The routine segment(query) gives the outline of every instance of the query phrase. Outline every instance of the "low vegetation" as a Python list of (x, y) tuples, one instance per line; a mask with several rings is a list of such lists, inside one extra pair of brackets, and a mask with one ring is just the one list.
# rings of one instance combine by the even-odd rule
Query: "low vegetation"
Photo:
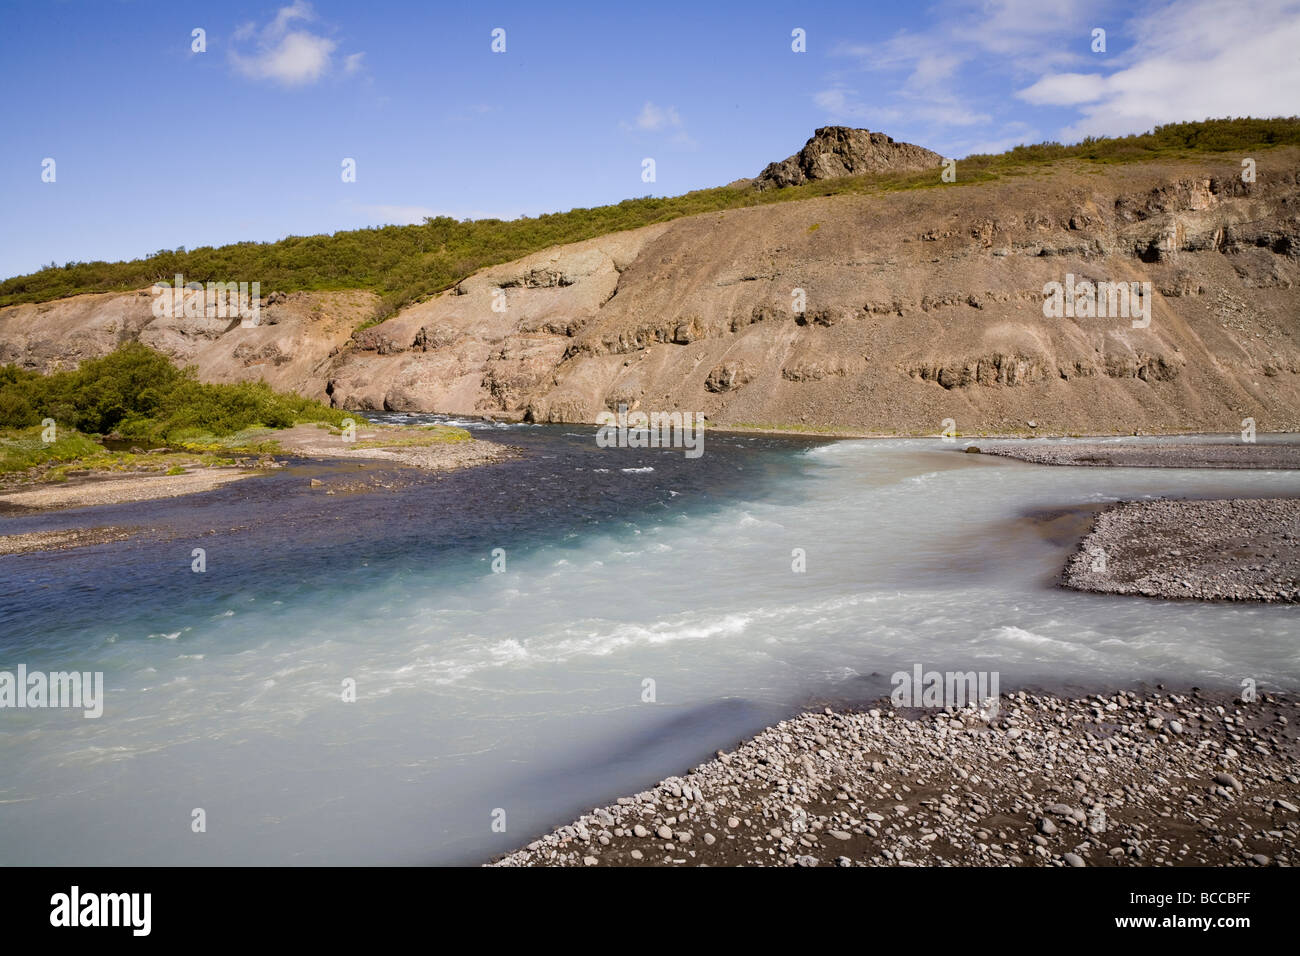
[[(617, 204), (505, 221), (492, 219), (458, 221), (448, 217), (429, 218), (419, 225), (389, 226), (286, 239), (267, 243), (245, 242), (219, 247), (167, 250), (127, 262), (70, 262), (0, 282), (0, 306), (45, 301), (78, 294), (138, 289), (183, 273), (188, 281), (259, 281), (263, 292), (365, 288), (382, 296), (379, 320), (411, 302), (450, 287), (480, 268), (510, 261), (545, 248), (700, 213), (831, 195), (935, 187), (939, 178), (928, 172), (854, 177), (761, 192), (745, 188), (721, 187), (694, 191), (681, 196), (629, 199)], [(1147, 133), (1115, 138), (1088, 138), (1077, 144), (1046, 143), (1017, 147), (1003, 154), (969, 156), (959, 162), (961, 183), (978, 182), (1028, 172), (1051, 163), (1069, 161), (1104, 164), (1187, 157), (1207, 153), (1234, 153), (1242, 157), (1275, 146), (1300, 144), (1300, 117), (1267, 119), (1233, 118), (1160, 126)]]
[(402, 437), (386, 438), (382, 436), (376, 439), (359, 440), (352, 445), (352, 449), (394, 449), (459, 443), (474, 441), (471, 433), (463, 428), (453, 426), (436, 424), (423, 426), (416, 430), (402, 428)]
[(321, 422), (338, 425), (350, 414), (296, 395), (276, 392), (264, 383), (212, 384), (198, 382), (193, 369), (178, 369), (166, 356), (139, 343), (127, 343), (106, 356), (84, 362), (75, 370), (43, 375), (11, 365), (0, 367), (0, 428), (29, 428), (51, 418), (60, 428), (154, 444), (200, 444), (219, 440), (253, 428), (284, 428), (300, 422)]
[(46, 442), (43, 435), (44, 429), (39, 426), (0, 432), (0, 474), (23, 472), (42, 465), (53, 465), (75, 461), (103, 453), (104, 447), (87, 436), (75, 431), (66, 431), (57, 435), (57, 439), (51, 443)]
[[(103, 357), (85, 362), (76, 370), (43, 375), (11, 365), (0, 367), (0, 475), (39, 469), (43, 478), (59, 480), (78, 469), (119, 471), (177, 469), (192, 464), (227, 463), (232, 455), (265, 454), (279, 450), (273, 430), (304, 422), (340, 427), (346, 417), (361, 417), (293, 394), (278, 393), (264, 383), (210, 384), (198, 382), (192, 369), (177, 369), (167, 357), (139, 343), (130, 343)], [(92, 436), (146, 447), (132, 450), (110, 448)]]

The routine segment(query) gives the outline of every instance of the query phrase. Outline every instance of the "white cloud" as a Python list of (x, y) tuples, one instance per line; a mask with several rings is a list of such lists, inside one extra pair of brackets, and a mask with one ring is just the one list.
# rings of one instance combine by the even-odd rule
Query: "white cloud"
[(1266, 0), (1247, 5), (1225, 5), (1215, 0), (1166, 4), (1126, 24), (1134, 41), (1127, 66), (1110, 74), (1048, 74), (1016, 95), (1033, 104), (1079, 106), (1082, 117), (1061, 130), (1065, 139), (1139, 132), (1162, 123), (1199, 120), (1211, 117), (1293, 115), (1300, 100), (1300, 56), (1300, 3), (1295, 0)]
[(1016, 146), (1040, 142), (1044, 139), (1038, 130), (1019, 122), (1006, 123), (1002, 131), (1005, 135), (995, 139), (973, 140), (960, 143), (954, 151), (956, 155), (999, 154)]
[(1013, 58), (1050, 56), (1058, 47), (1057, 38), (1077, 37), (1086, 49), (1092, 27), (1105, 26), (1113, 5), (1092, 0), (974, 0), (954, 5), (953, 13), (947, 18), (951, 28), (949, 35), (955, 40), (962, 40), (981, 51)]
[(345, 74), (353, 74), (359, 71), (363, 65), (364, 51), (347, 55), (344, 59), (344, 70)]
[[(1300, 0), (1140, 0), (1139, 4), (1111, 0), (938, 0), (923, 31), (905, 31), (868, 43), (844, 43), (831, 53), (848, 67), (837, 69), (814, 95), (814, 103), (834, 121), (853, 121), (958, 156), (964, 144), (982, 151), (1043, 128), (1050, 138), (1073, 142), (1087, 135), (1124, 135), (1164, 123), (1234, 115), (1293, 115), (1300, 100)], [(1106, 29), (1108, 51), (1092, 53), (1092, 30)], [(978, 138), (961, 135), (985, 126)]]
[(271, 80), (287, 86), (298, 86), (316, 82), (329, 70), (332, 55), (337, 46), (336, 41), (303, 29), (290, 29), (296, 21), (310, 21), (314, 19), (312, 8), (305, 0), (297, 0), (292, 5), (280, 8), (273, 20), (259, 34), (251, 23), (241, 26), (233, 36), (237, 42), (257, 36), (256, 50), (246, 54), (233, 49), (229, 56), (234, 67), (249, 78)]
[(267, 28), (269, 33), (273, 36), (283, 35), (287, 30), (288, 25), (295, 20), (303, 20), (310, 21), (314, 16), (310, 3), (305, 0), (296, 0), (289, 6), (280, 8), (275, 18)]
[(651, 101), (647, 101), (633, 122), (621, 121), (619, 125), (623, 130), (647, 133), (660, 133), (671, 132), (670, 142), (676, 146), (693, 147), (695, 143), (685, 130), (685, 124), (674, 106), (660, 107)]
[(917, 58), (913, 72), (908, 81), (913, 88), (933, 88), (949, 80), (957, 69), (965, 61), (962, 56), (952, 53), (927, 53)]
[[(928, 31), (902, 31), (876, 42), (840, 45), (832, 55), (856, 61), (856, 70), (835, 74), (832, 84), (814, 94), (814, 102), (835, 122), (851, 122), (907, 139), (952, 155), (960, 155), (958, 131), (987, 126), (980, 140), (1015, 138), (1018, 129), (995, 119), (1002, 106), (987, 97), (983, 99), (969, 81), (969, 72), (998, 63), (1000, 69), (1016, 69), (1010, 51), (1024, 51), (1027, 38), (1046, 48), (1041, 39), (1045, 25), (1059, 24), (1062, 18), (1072, 20), (1079, 0), (950, 0), (936, 8)], [(867, 83), (858, 83), (852, 72), (873, 74)]]
[(1103, 95), (1106, 85), (1105, 77), (1095, 74), (1064, 73), (1045, 76), (1029, 87), (1017, 92), (1017, 96), (1029, 103), (1037, 105), (1073, 105), (1096, 101)]
[(667, 128), (682, 128), (682, 121), (675, 107), (662, 108), (647, 100), (633, 124), (639, 130), (654, 132)]
[(988, 113), (976, 111), (962, 104), (954, 97), (934, 97), (927, 100), (901, 92), (891, 99), (893, 105), (878, 105), (863, 101), (857, 90), (844, 87), (835, 87), (814, 93), (814, 103), (833, 119), (865, 123), (868, 128), (879, 130), (886, 126), (906, 120), (910, 122), (923, 122), (946, 127), (956, 126), (961, 127), (989, 123), (992, 118)]

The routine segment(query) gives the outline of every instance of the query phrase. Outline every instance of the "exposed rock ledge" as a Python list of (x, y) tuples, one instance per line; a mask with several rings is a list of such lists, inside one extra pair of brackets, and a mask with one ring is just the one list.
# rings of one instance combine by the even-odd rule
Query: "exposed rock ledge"
[[(1282, 147), (1259, 155), (1256, 183), (1243, 184), (1233, 158), (1161, 161), (1104, 168), (1066, 162), (1038, 176), (865, 195), (844, 195), (710, 213), (558, 247), (483, 272), (352, 337), (376, 307), (377, 297), (365, 292), (292, 293), (264, 306), (261, 327), (209, 328), (200, 320), (154, 319), (147, 293), (90, 296), (0, 309), (0, 359), (46, 370), (109, 351), (121, 341), (139, 337), (217, 382), (258, 378), (346, 408), (532, 418), (540, 422), (592, 422), (601, 410), (618, 406), (703, 412), (712, 424), (854, 429), (875, 434), (937, 434), (951, 418), (961, 434), (1021, 432), (1032, 419), (1039, 434), (1238, 431), (1249, 416), (1261, 432), (1300, 431), (1300, 148)], [(1143, 329), (1120, 317), (1046, 318), (1042, 289), (1069, 274), (1079, 279), (1152, 283), (1151, 323)]]
[(818, 128), (801, 151), (782, 161), (769, 164), (755, 180), (755, 188), (762, 189), (801, 185), (810, 181), (864, 174), (937, 168), (942, 164), (944, 158), (934, 152), (912, 144), (897, 142), (884, 133), (838, 126)]

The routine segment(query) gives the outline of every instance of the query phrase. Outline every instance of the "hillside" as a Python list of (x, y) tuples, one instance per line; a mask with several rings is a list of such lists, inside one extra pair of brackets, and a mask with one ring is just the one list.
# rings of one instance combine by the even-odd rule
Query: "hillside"
[[(0, 360), (42, 370), (69, 366), (134, 338), (160, 349), (214, 382), (256, 379), (350, 408), (525, 416), (538, 421), (589, 422), (605, 406), (700, 410), (716, 424), (844, 428), (874, 433), (933, 434), (951, 417), (960, 433), (1026, 431), (1032, 420), (1040, 433), (1235, 430), (1250, 416), (1262, 431), (1300, 429), (1300, 147), (1255, 150), (1257, 181), (1242, 182), (1240, 152), (1108, 162), (1079, 158), (958, 164), (958, 182), (939, 185), (937, 170), (829, 180), (777, 189), (723, 188), (739, 205), (551, 247), (474, 273), (382, 320), (384, 296), (373, 288), (269, 295), (259, 328), (202, 319), (154, 318), (148, 290), (100, 293), (0, 308)], [(1133, 328), (1128, 318), (1046, 318), (1044, 284), (1077, 280), (1150, 282), (1154, 294), (1149, 328)], [(806, 310), (795, 312), (795, 289), (804, 290)]]
[[(543, 249), (701, 213), (826, 195), (873, 194), (900, 188), (936, 188), (940, 182), (928, 172), (909, 172), (909, 168), (932, 166), (935, 153), (899, 143), (902, 162), (879, 162), (874, 140), (883, 134), (832, 127), (827, 142), (805, 159), (803, 154), (819, 140), (816, 133), (799, 153), (764, 170), (758, 181), (745, 179), (728, 186), (697, 190), (680, 196), (628, 199), (616, 204), (511, 220), (431, 218), (419, 225), (378, 227), (216, 247), (164, 249), (149, 257), (121, 262), (70, 262), (0, 281), (0, 306), (46, 301), (83, 294), (138, 289), (183, 273), (189, 281), (260, 281), (262, 293), (362, 289), (379, 295), (378, 317), (384, 317), (411, 302), (453, 286), (478, 269), (510, 261)], [(967, 156), (960, 161), (963, 182), (989, 181), (1069, 158), (1107, 164), (1230, 152), (1242, 157), (1279, 145), (1300, 145), (1300, 117), (1262, 119), (1240, 118), (1163, 125), (1145, 134), (1088, 140), (1072, 145), (1049, 143), (1017, 147), (1003, 154)], [(764, 190), (764, 173), (795, 163), (816, 181)], [(863, 175), (845, 175), (851, 162)], [(838, 151), (834, 140), (847, 140)]]

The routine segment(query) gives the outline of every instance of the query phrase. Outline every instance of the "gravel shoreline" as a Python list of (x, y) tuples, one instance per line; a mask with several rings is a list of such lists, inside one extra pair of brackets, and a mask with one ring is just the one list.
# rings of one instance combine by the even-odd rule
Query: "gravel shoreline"
[(108, 477), (92, 476), (57, 484), (42, 485), (0, 495), (0, 506), (5, 506), (5, 510), (46, 511), (142, 501), (204, 492), (250, 476), (257, 472), (227, 467), (209, 467), (177, 475), (139, 474), (128, 477)]
[[(358, 443), (347, 442), (314, 425), (300, 425), (273, 433), (280, 449), (276, 453), (242, 457), (232, 466), (196, 467), (177, 476), (148, 472), (125, 476), (113, 471), (81, 476), (62, 483), (18, 485), (16, 490), (0, 492), (0, 513), (19, 514), (128, 503), (200, 493), (285, 465), (284, 457), (392, 463), (437, 472), (452, 471), (510, 459), (519, 455), (516, 448), (478, 439), (461, 442), (411, 443), (411, 436), (421, 437), (419, 431), (365, 426), (357, 430)], [(0, 554), (45, 549), (14, 542), (5, 550), (6, 536), (0, 535)], [(55, 542), (51, 549), (67, 545), (63, 542)]]
[(1066, 699), (1049, 695), (1003, 694), (994, 714), (975, 710), (894, 710), (887, 701), (872, 710), (810, 712), (780, 723), (681, 776), (589, 813), (491, 864), (497, 866), (864, 866), (967, 865), (1118, 866), (1151, 865), (1285, 866), (1300, 863), (1300, 783), (1296, 729), (1300, 701), (1264, 693), (1250, 702), (1194, 689), (1186, 693), (1126, 692)]
[(465, 441), (442, 441), (425, 444), (417, 443), (424, 433), (417, 427), (364, 425), (357, 427), (354, 442), (345, 442), (337, 435), (312, 425), (300, 425), (275, 433), (274, 438), (279, 443), (280, 453), (302, 457), (367, 461), (387, 461), (431, 471), (449, 471), (507, 460), (518, 456), (519, 452), (513, 447), (478, 438)]
[(1099, 515), (1062, 572), (1061, 583), (1068, 588), (1103, 593), (1169, 598), (1300, 603), (1300, 499), (1228, 499), (1224, 500), (1166, 500), (1121, 503)]
[(1084, 442), (1055, 443), (1027, 442), (970, 446), (981, 453), (1011, 458), (1033, 463), (1056, 465), (1169, 468), (1208, 468), (1284, 470), (1300, 468), (1300, 443), (1248, 443), (1244, 442), (1151, 444)]
[(0, 535), (0, 556), (38, 552), (64, 550), (126, 539), (136, 533), (137, 529), (122, 527), (98, 527), (96, 528), (32, 532), (13, 535)]

